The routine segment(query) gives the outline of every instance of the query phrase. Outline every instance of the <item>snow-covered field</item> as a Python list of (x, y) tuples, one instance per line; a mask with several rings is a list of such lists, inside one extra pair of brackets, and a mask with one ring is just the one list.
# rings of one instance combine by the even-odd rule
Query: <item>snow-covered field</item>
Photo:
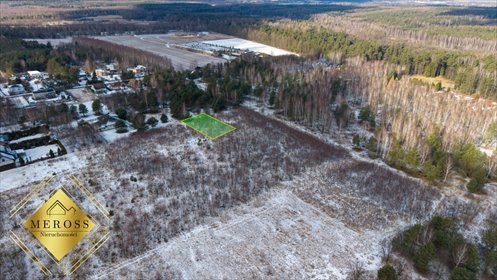
[(253, 200), (250, 204), (237, 207), (217, 219), (213, 219), (206, 225), (197, 227), (185, 235), (175, 238), (164, 245), (93, 276), (97, 279), (139, 279), (154, 267), (165, 266), (167, 270), (186, 279), (345, 279), (353, 263), (360, 262), (366, 270), (373, 270), (381, 264), (381, 240), (388, 236), (391, 229), (384, 229), (381, 233), (376, 231), (356, 231), (349, 228), (338, 219), (331, 218), (313, 206), (303, 201), (287, 190), (279, 189), (262, 195)]
[(87, 166), (87, 161), (85, 155), (92, 150), (90, 150), (85, 153), (79, 152), (67, 154), (56, 158), (38, 162), (6, 171), (0, 172), (0, 192), (16, 189), (26, 186), (33, 187), (47, 175), (55, 173), (63, 176), (64, 174), (69, 173), (78, 172), (78, 170)]
[(72, 37), (66, 37), (68, 38), (54, 39), (41, 39), (37, 38), (29, 39), (24, 39), (24, 41), (36, 41), (41, 44), (46, 44), (49, 42), (54, 47), (56, 47), (63, 44), (71, 43), (72, 41)]
[(175, 68), (180, 69), (191, 69), (197, 66), (201, 67), (211, 63), (222, 63), (226, 61), (226, 58), (211, 56), (212, 52), (217, 50), (228, 49), (244, 51), (251, 51), (272, 56), (291, 55), (297, 55), (293, 53), (266, 45), (218, 33), (186, 34), (173, 32), (165, 34), (120, 35), (118, 36), (99, 36), (93, 38), (146, 51), (169, 59)]
[(35, 148), (23, 150), (26, 154), (30, 161), (32, 161), (49, 156), (50, 150), (56, 155), (59, 148), (59, 146), (55, 144), (49, 144), (51, 145), (40, 146)]
[(215, 57), (205, 54), (190, 51), (174, 47), (173, 44), (181, 42), (186, 42), (200, 39), (194, 36), (193, 37), (177, 36), (173, 33), (169, 34), (160, 34), (138, 35), (134, 36), (130, 35), (112, 36), (106, 36), (94, 37), (97, 39), (146, 51), (166, 58), (170, 60), (173, 66), (177, 69), (191, 69), (197, 66), (204, 66), (210, 63), (222, 63), (226, 61), (221, 58)]
[(18, 97), (11, 97), (9, 100), (18, 108), (28, 107), (29, 106), (29, 102), (27, 101), (25, 97), (20, 96)]
[[(363, 161), (331, 144), (323, 143), (296, 129), (242, 107), (220, 113), (215, 116), (237, 127), (237, 131), (217, 141), (200, 142), (197, 134), (175, 120), (143, 133), (133, 134), (108, 144), (97, 146), (45, 161), (2, 172), (0, 179), (0, 195), (10, 203), (10, 198), (22, 195), (49, 173), (55, 172), (59, 175), (74, 174), (113, 211), (110, 241), (75, 274), (74, 278), (87, 277), (108, 279), (345, 279), (357, 263), (366, 271), (366, 279), (373, 279), (381, 265), (384, 247), (398, 231), (417, 222), (423, 222), (435, 213), (469, 211), (472, 201), (452, 189), (439, 190), (372, 161)], [(473, 220), (478, 229), (484, 228), (487, 216), (495, 209), (495, 202), (490, 202), (495, 195), (495, 185), (487, 196), (478, 197), (482, 205)], [(35, 279), (40, 273), (28, 261), (24, 267)], [(15, 254), (15, 247), (4, 247), (5, 255)], [(423, 279), (410, 270), (409, 279)], [(1, 245), (11, 241), (0, 238)]]
[(108, 142), (112, 142), (126, 137), (130, 135), (129, 134), (136, 131), (136, 130), (133, 129), (127, 132), (123, 133), (117, 133), (115, 129), (113, 128), (108, 130), (107, 130), (100, 132), (100, 133), (104, 139)]
[(296, 55), (298, 54), (284, 50), (276, 48), (263, 44), (243, 39), (237, 38), (231, 38), (229, 39), (222, 39), (218, 40), (202, 41), (202, 43), (216, 47), (231, 48), (240, 50), (245, 51), (250, 51), (269, 55), (273, 56)]
[(36, 134), (20, 138), (10, 141), (10, 144), (15, 144), (30, 140), (32, 140), (40, 138), (48, 137), (50, 135), (42, 133), (37, 133), (39, 134)]

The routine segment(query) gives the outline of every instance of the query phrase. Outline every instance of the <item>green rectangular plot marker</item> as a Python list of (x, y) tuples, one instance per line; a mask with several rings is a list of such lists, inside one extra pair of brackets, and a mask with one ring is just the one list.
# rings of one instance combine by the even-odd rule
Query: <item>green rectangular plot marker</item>
[(213, 140), (222, 136), (236, 129), (236, 128), (213, 117), (207, 114), (202, 113), (183, 120), (181, 121), (189, 127), (205, 136), (210, 139)]

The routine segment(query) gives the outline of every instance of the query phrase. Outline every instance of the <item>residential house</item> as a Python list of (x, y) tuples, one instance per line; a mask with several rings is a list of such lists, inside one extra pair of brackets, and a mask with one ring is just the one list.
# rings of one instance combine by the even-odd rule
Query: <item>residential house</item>
[(120, 82), (114, 82), (108, 85), (108, 87), (110, 90), (117, 91), (124, 91), (128, 88), (127, 87), (126, 83), (122, 82), (118, 81)]
[(39, 71), (36, 70), (32, 71), (27, 71), (28, 74), (31, 79), (39, 79), (43, 78), (43, 74)]
[(136, 67), (132, 69), (132, 72), (135, 74), (141, 73), (145, 73), (147, 68), (145, 66), (141, 65), (137, 65)]
[(88, 75), (84, 70), (80, 69), (78, 75), (78, 77), (80, 81), (87, 80), (88, 80)]
[(32, 93), (32, 98), (35, 100), (40, 100), (50, 98), (54, 98), (58, 96), (53, 88), (44, 88), (36, 91), (34, 91)]
[(99, 94), (103, 94), (107, 93), (107, 89), (106, 85), (102, 82), (98, 82), (91, 85), (91, 89), (94, 93)]
[(96, 69), (95, 72), (96, 76), (99, 77), (103, 77), (107, 75), (108, 75), (108, 74), (107, 70), (103, 69)]
[(105, 70), (106, 68), (107, 75), (113, 75), (117, 74), (117, 70), (115, 64), (108, 64), (106, 65), (105, 66)]

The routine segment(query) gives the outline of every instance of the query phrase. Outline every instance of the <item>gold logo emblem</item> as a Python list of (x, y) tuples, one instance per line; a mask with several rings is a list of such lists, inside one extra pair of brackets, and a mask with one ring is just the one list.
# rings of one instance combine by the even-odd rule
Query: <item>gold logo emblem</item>
[[(13, 242), (44, 275), (51, 276), (56, 270), (70, 276), (80, 267), (108, 241), (110, 237), (109, 226), (110, 214), (104, 206), (76, 176), (68, 176), (56, 181), (54, 174), (45, 177), (10, 210), (10, 222), (14, 224), (9, 232), (10, 237)], [(35, 197), (40, 197), (45, 200), (36, 206)], [(84, 209), (79, 205), (84, 201)], [(54, 189), (50, 186), (59, 186)]]
[(45, 247), (59, 262), (70, 250), (94, 228), (95, 224), (69, 197), (61, 188), (37, 211), (23, 224)]

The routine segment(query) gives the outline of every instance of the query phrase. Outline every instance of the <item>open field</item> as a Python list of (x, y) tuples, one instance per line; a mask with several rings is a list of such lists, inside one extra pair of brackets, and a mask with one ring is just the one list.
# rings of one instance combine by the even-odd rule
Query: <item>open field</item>
[(181, 121), (191, 128), (212, 140), (222, 136), (236, 129), (233, 127), (206, 114), (204, 113), (185, 119)]
[(296, 55), (287, 51), (262, 44), (217, 33), (206, 32), (194, 33), (172, 32), (164, 34), (130, 35), (108, 36), (98, 36), (93, 38), (138, 49), (162, 56), (170, 60), (175, 69), (192, 69), (198, 66), (202, 67), (210, 63), (223, 63), (228, 59), (214, 55), (214, 51), (239, 52), (249, 51), (273, 56), (290, 55)]
[(238, 207), (226, 213), (219, 219), (213, 219), (206, 225), (197, 228), (190, 233), (158, 248), (130, 260), (95, 276), (96, 279), (120, 279), (145, 277), (150, 266), (157, 270), (164, 270), (173, 275), (172, 279), (344, 279), (352, 267), (350, 263), (359, 262), (367, 269), (373, 269), (381, 263), (381, 241), (384, 237), (375, 231), (359, 232), (349, 228), (339, 220), (328, 216), (311, 204), (306, 203), (290, 192), (283, 190), (276, 190), (258, 197), (245, 206)]
[(66, 37), (68, 38), (56, 39), (23, 39), (26, 41), (36, 41), (41, 44), (46, 44), (50, 42), (50, 44), (54, 47), (56, 47), (60, 45), (70, 43), (72, 42), (72, 38), (70, 37)]
[(229, 38), (229, 36), (218, 34), (212, 34), (200, 36), (190, 35), (184, 35), (177, 33), (171, 33), (167, 34), (134, 35), (109, 36), (93, 37), (97, 39), (146, 51), (168, 58), (172, 63), (175, 69), (190, 69), (199, 66), (204, 66), (210, 63), (222, 63), (227, 60), (220, 58), (197, 52), (193, 52), (183, 49), (175, 47), (174, 44), (196, 41), (207, 40), (213, 40), (221, 38)]

